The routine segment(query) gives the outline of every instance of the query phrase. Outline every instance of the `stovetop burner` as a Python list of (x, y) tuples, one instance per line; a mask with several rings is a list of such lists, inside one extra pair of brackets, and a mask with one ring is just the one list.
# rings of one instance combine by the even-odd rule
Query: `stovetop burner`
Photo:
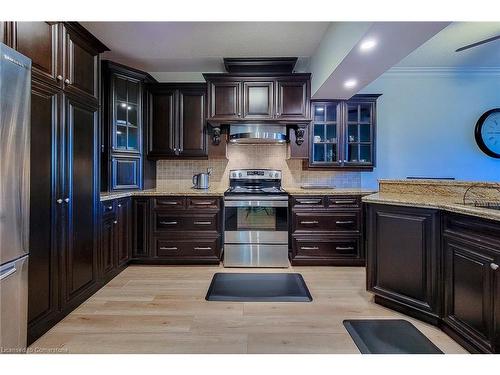
[(286, 195), (286, 191), (281, 188), (281, 171), (277, 170), (263, 169), (244, 169), (240, 170), (231, 170), (229, 175), (230, 179), (230, 184), (229, 188), (225, 193), (225, 195), (248, 194), (253, 194)]

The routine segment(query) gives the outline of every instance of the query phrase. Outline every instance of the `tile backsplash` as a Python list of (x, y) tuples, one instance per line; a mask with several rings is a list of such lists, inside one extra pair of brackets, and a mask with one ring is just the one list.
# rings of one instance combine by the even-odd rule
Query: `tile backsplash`
[(209, 168), (213, 168), (210, 180), (211, 187), (224, 189), (228, 186), (230, 170), (241, 168), (269, 168), (283, 170), (283, 187), (299, 187), (304, 184), (325, 184), (332, 185), (338, 188), (361, 188), (361, 177), (360, 172), (326, 171), (308, 170), (302, 168), (302, 159), (287, 159), (287, 147), (283, 145), (236, 145), (228, 144), (227, 149), (227, 159), (189, 160), (161, 160), (157, 162), (157, 189), (188, 187), (192, 185), (192, 176), (197, 173), (204, 172)]

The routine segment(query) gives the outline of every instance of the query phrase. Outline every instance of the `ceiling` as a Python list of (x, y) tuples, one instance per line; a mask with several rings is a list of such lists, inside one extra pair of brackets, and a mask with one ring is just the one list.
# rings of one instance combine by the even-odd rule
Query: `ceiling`
[(484, 67), (500, 67), (500, 40), (495, 41), (463, 51), (457, 53), (455, 50), (466, 45), (498, 35), (500, 35), (500, 22), (454, 22), (447, 27), (410, 54), (399, 63), (396, 67), (447, 67), (451, 68)]
[(81, 22), (85, 27), (108, 47), (112, 50), (103, 56), (148, 72), (224, 72), (222, 57), (256, 57), (260, 56), (273, 57), (284, 56), (305, 57), (306, 59), (314, 53), (330, 23), (326, 22)]

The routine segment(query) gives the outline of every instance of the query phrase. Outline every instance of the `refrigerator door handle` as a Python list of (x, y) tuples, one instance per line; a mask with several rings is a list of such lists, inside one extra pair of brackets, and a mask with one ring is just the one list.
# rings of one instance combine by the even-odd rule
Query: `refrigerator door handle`
[(5, 279), (14, 274), (17, 270), (15, 266), (11, 266), (11, 267), (5, 269), (0, 272), (0, 281)]

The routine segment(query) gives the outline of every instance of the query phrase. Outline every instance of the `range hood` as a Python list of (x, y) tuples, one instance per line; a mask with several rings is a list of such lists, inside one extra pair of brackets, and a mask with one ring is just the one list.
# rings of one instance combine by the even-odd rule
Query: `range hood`
[(287, 140), (287, 135), (286, 125), (251, 124), (230, 124), (229, 139), (230, 143), (245, 144), (284, 144)]

